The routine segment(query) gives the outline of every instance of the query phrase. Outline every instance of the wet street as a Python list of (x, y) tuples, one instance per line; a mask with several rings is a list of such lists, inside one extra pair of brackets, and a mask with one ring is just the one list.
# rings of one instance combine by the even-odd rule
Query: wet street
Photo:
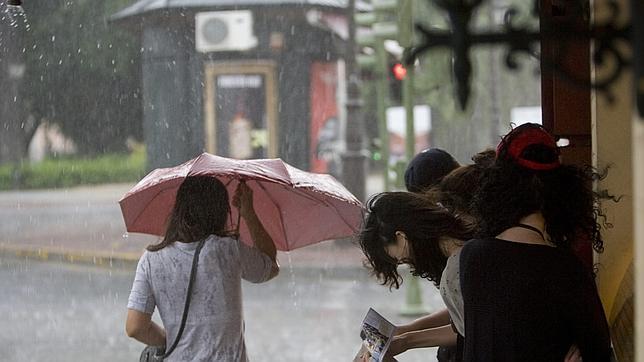
[[(126, 337), (124, 331), (126, 303), (134, 272), (133, 266), (122, 268), (100, 267), (78, 264), (36, 261), (0, 255), (0, 360), (10, 362), (42, 360), (55, 361), (136, 361), (143, 345)], [(390, 292), (370, 278), (365, 270), (357, 268), (315, 268), (289, 267), (288, 259), (282, 255), (282, 271), (279, 277), (267, 284), (259, 285), (244, 284), (244, 306), (246, 326), (246, 340), (251, 361), (351, 361), (359, 346), (359, 326), (368, 308), (373, 307), (396, 324), (409, 320), (397, 315), (405, 300), (404, 290)], [(440, 298), (435, 288), (427, 282), (421, 281), (425, 306), (431, 311), (441, 306)], [(405, 353), (398, 358), (400, 362), (435, 361), (434, 348)]]

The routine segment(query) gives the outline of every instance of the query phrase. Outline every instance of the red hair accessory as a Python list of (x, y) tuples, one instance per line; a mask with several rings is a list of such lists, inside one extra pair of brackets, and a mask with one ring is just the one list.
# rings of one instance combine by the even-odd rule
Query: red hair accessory
[(515, 128), (502, 139), (497, 148), (497, 158), (504, 151), (507, 156), (519, 165), (532, 170), (538, 171), (553, 170), (561, 165), (558, 157), (550, 163), (543, 163), (523, 158), (522, 153), (528, 146), (535, 145), (541, 145), (551, 149), (555, 153), (559, 156), (559, 149), (557, 146), (555, 138), (540, 125), (536, 124), (528, 123)]

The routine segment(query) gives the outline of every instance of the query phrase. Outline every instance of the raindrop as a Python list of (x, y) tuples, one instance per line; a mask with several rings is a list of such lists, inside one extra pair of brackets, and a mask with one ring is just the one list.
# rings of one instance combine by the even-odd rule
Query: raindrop
[(286, 251), (289, 268), (289, 270), (290, 280), (289, 285), (292, 291), (292, 294), (293, 306), (297, 308), (297, 291), (296, 287), (295, 276), (292, 260), (290, 251)]
[(127, 232), (123, 234), (122, 237), (124, 239), (125, 239), (129, 238), (129, 234)]
[(57, 36), (53, 35), (51, 37), (51, 42), (55, 42), (56, 37)]

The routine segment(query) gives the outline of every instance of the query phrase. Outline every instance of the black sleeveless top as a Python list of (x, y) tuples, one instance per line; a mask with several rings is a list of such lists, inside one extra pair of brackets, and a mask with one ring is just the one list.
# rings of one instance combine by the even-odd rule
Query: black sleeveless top
[(464, 361), (563, 361), (571, 345), (576, 344), (580, 350), (584, 361), (609, 361), (611, 352), (608, 324), (592, 277), (578, 258), (568, 251), (544, 245), (525, 244), (490, 238), (473, 240), (465, 244), (461, 252), (460, 265), (461, 285), (464, 303), (465, 331)]

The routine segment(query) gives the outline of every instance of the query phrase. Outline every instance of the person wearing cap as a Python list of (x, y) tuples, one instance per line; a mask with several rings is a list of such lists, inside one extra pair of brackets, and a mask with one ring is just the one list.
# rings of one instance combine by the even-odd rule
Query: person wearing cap
[[(429, 280), (433, 280), (438, 287), (440, 283), (440, 275), (448, 258), (462, 244), (463, 240), (453, 239), (453, 235), (460, 235), (462, 239), (466, 233), (464, 224), (452, 229), (435, 225), (419, 225), (419, 220), (438, 220), (435, 215), (443, 213), (444, 219), (437, 222), (451, 224), (450, 220), (461, 220), (439, 204), (433, 202), (441, 199), (442, 195), (438, 186), (444, 178), (454, 170), (461, 168), (458, 162), (447, 152), (438, 148), (429, 148), (418, 153), (408, 164), (404, 176), (405, 185), (408, 191), (419, 195), (406, 195), (402, 193), (385, 193), (377, 195), (369, 201), (369, 210), (383, 209), (379, 212), (370, 212), (365, 225), (376, 221), (390, 225), (398, 225), (399, 231), (414, 237), (403, 239), (412, 245), (412, 255), (408, 255), (410, 260), (417, 259), (422, 255), (423, 261), (410, 262), (411, 267)], [(436, 359), (440, 362), (449, 362), (460, 361), (460, 354), (456, 346), (458, 336), (452, 329), (450, 315), (448, 309), (443, 309), (396, 327), (396, 335), (386, 356), (391, 357), (410, 349), (439, 346)], [(382, 238), (389, 240), (389, 236), (366, 227), (359, 239), (363, 250), (370, 260), (372, 270), (382, 278), (397, 281), (399, 276), (395, 268), (387, 267), (391, 262), (383, 252)], [(433, 246), (440, 238), (442, 243), (447, 239), (456, 241), (449, 253), (437, 252)], [(471, 172), (457, 174), (449, 184), (470, 184), (469, 180), (474, 178)], [(396, 217), (401, 211), (418, 216), (404, 223)], [(411, 230), (426, 230), (422, 238)], [(426, 199), (427, 191), (434, 189), (430, 198)], [(420, 251), (418, 245), (427, 246)], [(427, 212), (433, 217), (423, 217)], [(428, 258), (426, 254), (438, 256)], [(449, 201), (450, 207), (456, 202)], [(369, 235), (369, 231), (379, 236)]]
[(525, 124), (514, 129), (502, 139), (497, 148), (497, 156), (493, 165), (485, 169), (480, 189), (472, 202), (481, 237), (467, 242), (460, 251), (460, 284), (463, 301), (465, 341), (464, 361), (559, 361), (566, 358), (588, 361), (609, 361), (611, 354), (609, 329), (593, 276), (579, 258), (572, 253), (571, 243), (581, 235), (599, 253), (603, 248), (597, 199), (591, 188), (594, 173), (588, 168), (561, 164), (559, 150), (553, 137), (541, 125)]
[[(439, 184), (443, 178), (451, 172), (460, 167), (460, 165), (453, 156), (446, 151), (438, 148), (428, 148), (418, 153), (409, 163), (404, 174), (405, 187), (409, 192), (420, 193), (426, 191)], [(398, 335), (402, 334), (430, 328), (439, 328), (444, 323), (449, 321), (449, 313), (444, 309), (418, 319), (410, 323), (398, 327)], [(440, 362), (445, 362), (458, 361), (455, 357), (457, 353), (455, 346), (440, 346), (437, 352), (437, 360)]]
[(423, 192), (436, 185), (440, 182), (442, 178), (460, 166), (453, 156), (441, 149), (437, 148), (429, 148), (418, 153), (409, 163), (404, 174), (404, 178), (406, 189), (410, 192)]
[[(459, 168), (443, 178), (440, 185), (450, 190), (450, 197), (445, 197), (439, 188), (435, 187), (424, 193), (402, 192), (384, 192), (373, 196), (366, 204), (367, 216), (357, 240), (367, 259), (365, 264), (383, 285), (398, 289), (403, 281), (398, 269), (399, 264), (408, 265), (413, 275), (432, 281), (444, 297), (446, 266), (463, 244), (474, 236), (474, 226), (468, 214), (468, 198), (466, 193), (477, 188), (481, 168), (477, 165), (468, 165)], [(396, 327), (396, 333), (385, 356), (385, 360), (411, 349), (440, 346), (437, 361), (460, 361), (462, 354), (456, 347), (458, 339), (450, 318), (450, 310), (444, 309)], [(463, 196), (457, 198), (452, 193)], [(458, 283), (458, 277), (452, 280)]]

